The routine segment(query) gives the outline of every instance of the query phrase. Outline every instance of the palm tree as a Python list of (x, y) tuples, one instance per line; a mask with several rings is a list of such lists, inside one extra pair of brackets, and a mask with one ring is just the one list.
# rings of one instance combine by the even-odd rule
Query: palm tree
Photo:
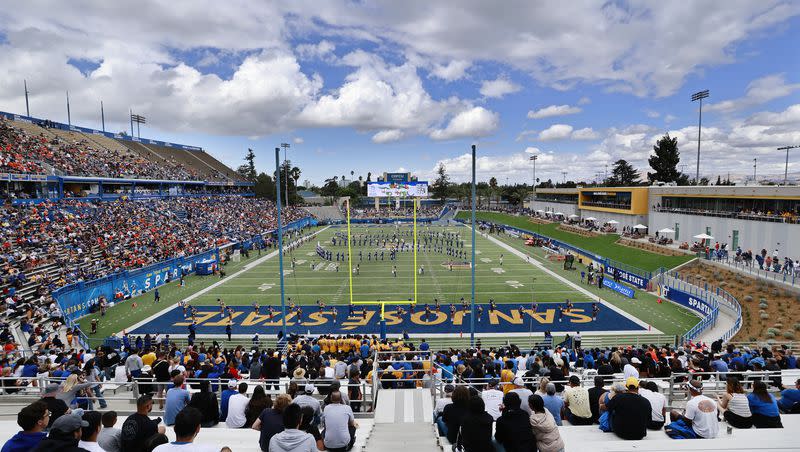
[(366, 180), (367, 182), (371, 182), (371, 172), (368, 172)]

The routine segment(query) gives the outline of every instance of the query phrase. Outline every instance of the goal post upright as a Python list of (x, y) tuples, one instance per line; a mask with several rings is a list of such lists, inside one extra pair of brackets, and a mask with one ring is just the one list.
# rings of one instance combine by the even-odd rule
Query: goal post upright
[(350, 303), (353, 304), (353, 273), (354, 269), (352, 266), (352, 260), (351, 237), (351, 230), (350, 201), (349, 197), (346, 201), (347, 209), (346, 207), (347, 215), (347, 235), (348, 257), (348, 264), (349, 286), (349, 291)]

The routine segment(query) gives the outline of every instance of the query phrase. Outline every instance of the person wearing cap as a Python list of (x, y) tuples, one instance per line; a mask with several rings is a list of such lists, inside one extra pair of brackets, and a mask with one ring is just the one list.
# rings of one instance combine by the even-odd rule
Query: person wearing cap
[(635, 377), (627, 377), (625, 384), (627, 391), (616, 395), (605, 404), (606, 409), (610, 414), (612, 421), (612, 429), (616, 435), (623, 439), (630, 440), (640, 440), (646, 436), (648, 422), (651, 418), (651, 406), (648, 400), (638, 394), (639, 380)]
[(641, 364), (641, 360), (637, 357), (632, 357), (630, 363), (623, 365), (624, 380), (625, 378), (626, 382), (628, 378), (633, 377), (638, 380), (639, 376), (639, 372), (638, 368)]
[(528, 411), (521, 409), (522, 402), (517, 393), (510, 392), (503, 397), (500, 408), (502, 412), (501, 416), (496, 420), (495, 441), (504, 448), (506, 452), (529, 452), (536, 449), (536, 439), (531, 428)]
[(33, 452), (49, 452), (53, 451), (66, 452), (88, 452), (87, 450), (78, 446), (78, 443), (81, 437), (83, 427), (88, 427), (90, 424), (82, 419), (83, 411), (79, 409), (74, 412), (60, 417), (54, 422), (50, 430), (48, 437), (40, 441)]
[(238, 386), (238, 393), (231, 396), (228, 403), (228, 411), (226, 419), (226, 426), (229, 428), (241, 428), (245, 426), (247, 419), (245, 412), (250, 399), (247, 396), (248, 383), (244, 382), (240, 382)]
[[(525, 386), (524, 380), (520, 377), (516, 377), (512, 382), (513, 388), (508, 392), (513, 392), (517, 393), (521, 400), (527, 400), (528, 397), (534, 393)], [(526, 408), (524, 403), (522, 408), (530, 414), (528, 406), (526, 410)]]
[(120, 441), (121, 447), (121, 452), (139, 452), (145, 449), (145, 445), (150, 439), (159, 434), (163, 435), (167, 429), (163, 426), (159, 425), (161, 422), (161, 418), (151, 419), (148, 414), (152, 411), (153, 403), (152, 396), (148, 394), (140, 396), (137, 400), (137, 411), (129, 416), (122, 425)]
[(21, 409), (17, 416), (17, 423), (23, 429), (5, 443), (2, 448), (2, 452), (26, 452), (37, 446), (47, 435), (44, 431), (47, 427), (49, 422), (50, 412), (46, 404), (41, 401), (37, 401)]
[(174, 424), (176, 415), (191, 401), (191, 397), (189, 391), (183, 388), (184, 376), (180, 374), (174, 377), (173, 382), (174, 386), (167, 391), (166, 396), (164, 415), (164, 421), (165, 425), (170, 426)]
[(564, 391), (563, 395), (565, 403), (565, 414), (570, 423), (574, 425), (591, 425), (593, 421), (588, 390), (581, 386), (580, 378), (575, 375), (569, 377), (569, 385)]
[(703, 394), (703, 383), (699, 380), (690, 380), (687, 386), (691, 399), (687, 402), (685, 412), (682, 413), (676, 410), (671, 410), (670, 417), (672, 422), (679, 422), (692, 430), (697, 437), (702, 438), (716, 438), (719, 430), (719, 423), (717, 415), (718, 408), (716, 403), (711, 399)]
[(237, 380), (232, 379), (228, 381), (227, 388), (222, 391), (220, 402), (220, 414), (219, 421), (224, 422), (227, 418), (228, 411), (229, 405), (229, 399), (234, 395), (238, 393), (237, 388), (238, 384)]
[(501, 416), (501, 407), (503, 403), (503, 399), (504, 395), (503, 392), (497, 389), (498, 381), (494, 379), (489, 380), (487, 388), (481, 392), (481, 397), (484, 401), (486, 412), (490, 414), (495, 421)]
[(56, 419), (69, 412), (69, 408), (64, 401), (55, 397), (61, 386), (57, 383), (49, 383), (45, 388), (45, 392), (43, 396), (40, 400), (46, 404), (50, 413), (50, 419), (47, 428), (51, 428)]
[(321, 406), (319, 400), (318, 400), (312, 396), (316, 389), (313, 384), (308, 383), (304, 387), (304, 392), (299, 394), (294, 398), (293, 403), (302, 407), (306, 406), (310, 407), (314, 410), (315, 420), (311, 423), (318, 426), (321, 413)]

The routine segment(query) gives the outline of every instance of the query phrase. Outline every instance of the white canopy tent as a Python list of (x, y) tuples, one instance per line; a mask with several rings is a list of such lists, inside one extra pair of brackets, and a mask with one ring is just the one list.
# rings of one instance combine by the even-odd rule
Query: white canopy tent
[(562, 216), (563, 218), (564, 214), (565, 213), (560, 212), (556, 212), (552, 215), (555, 216)]
[(575, 214), (571, 214), (570, 216), (569, 214), (569, 218), (579, 218), (579, 216)]
[(647, 226), (640, 224), (638, 224), (634, 226), (633, 229), (638, 229), (636, 230), (643, 229), (647, 229)]
[(675, 232), (675, 230), (668, 228), (664, 228), (657, 231), (661, 234), (674, 234)]
[(714, 238), (714, 237), (704, 233), (699, 234), (694, 236), (695, 239), (704, 240), (713, 240)]
[(605, 223), (610, 224), (614, 225), (619, 224), (619, 222), (615, 220), (610, 220)]
[(597, 220), (596, 219), (595, 217), (589, 217), (584, 219), (586, 220), (584, 221), (589, 221), (593, 222)]

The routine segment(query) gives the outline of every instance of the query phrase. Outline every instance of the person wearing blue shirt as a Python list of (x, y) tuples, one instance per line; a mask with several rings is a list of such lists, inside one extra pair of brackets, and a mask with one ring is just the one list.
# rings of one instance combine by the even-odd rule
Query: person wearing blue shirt
[(191, 397), (188, 390), (182, 388), (184, 380), (183, 375), (178, 375), (173, 379), (174, 387), (168, 390), (166, 395), (164, 420), (165, 425), (170, 426), (175, 423), (175, 418), (180, 411), (187, 406), (191, 399)]
[(369, 355), (370, 348), (369, 344), (365, 342), (360, 347), (360, 351), (362, 359), (363, 358), (367, 358)]
[(546, 409), (553, 415), (556, 425), (561, 426), (562, 424), (562, 416), (564, 413), (565, 404), (563, 399), (556, 395), (556, 389), (555, 384), (549, 382), (546, 386), (546, 395), (542, 397)]
[(594, 369), (595, 360), (589, 351), (586, 351), (584, 357), (584, 367), (587, 369)]
[(713, 361), (711, 361), (710, 365), (713, 370), (720, 373), (720, 380), (725, 380), (725, 375), (729, 370), (728, 364), (723, 360), (721, 358), (719, 354), (716, 354)]
[(419, 350), (424, 351), (428, 351), (430, 348), (429, 344), (423, 338), (419, 346)]
[(43, 430), (47, 428), (50, 416), (47, 404), (41, 401), (37, 401), (23, 408), (17, 415), (17, 423), (23, 430), (19, 432), (9, 439), (3, 446), (1, 452), (27, 452), (34, 449), (47, 435)]
[(239, 383), (235, 380), (230, 380), (228, 383), (228, 388), (224, 390), (221, 395), (220, 404), (220, 417), (219, 421), (223, 422), (227, 419), (228, 407), (228, 403), (231, 396), (238, 393), (237, 387)]
[(781, 398), (778, 402), (778, 406), (782, 412), (789, 413), (793, 407), (796, 411), (800, 406), (800, 385), (800, 379), (796, 380), (794, 389), (790, 388), (783, 389), (781, 392)]
[(747, 395), (754, 426), (758, 428), (783, 428), (777, 403), (774, 397), (768, 392), (766, 383), (762, 381), (756, 381), (753, 385), (753, 392)]

